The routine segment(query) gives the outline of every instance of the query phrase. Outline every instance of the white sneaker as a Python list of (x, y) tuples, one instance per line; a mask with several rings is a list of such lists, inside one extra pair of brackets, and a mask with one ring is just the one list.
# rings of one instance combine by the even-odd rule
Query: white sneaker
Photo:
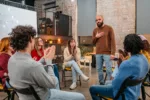
[(88, 81), (89, 79), (90, 78), (83, 74), (80, 76), (82, 77), (84, 81)]
[(71, 90), (75, 89), (77, 87), (76, 82), (73, 82), (70, 87)]

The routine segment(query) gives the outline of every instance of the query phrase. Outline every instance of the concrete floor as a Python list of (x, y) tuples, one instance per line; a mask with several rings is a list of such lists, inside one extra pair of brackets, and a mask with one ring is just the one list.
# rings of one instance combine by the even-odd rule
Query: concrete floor
[[(61, 90), (68, 91), (77, 92), (81, 93), (85, 96), (86, 100), (92, 100), (89, 92), (89, 87), (92, 85), (98, 84), (97, 78), (98, 80), (96, 69), (94, 68), (93, 67), (91, 71), (88, 70), (88, 68), (84, 68), (86, 69), (83, 69), (83, 71), (86, 75), (90, 77), (90, 80), (87, 82), (82, 81), (82, 83), (80, 87), (78, 83), (78, 85), (76, 89), (74, 90), (70, 90), (69, 88), (72, 82), (71, 80), (67, 82), (67, 87), (64, 87), (64, 85), (62, 81), (61, 83)], [(0, 93), (0, 100), (1, 100), (7, 95), (5, 93)], [(150, 94), (150, 89), (148, 88), (146, 88), (147, 93)], [(60, 71), (60, 79), (62, 75)], [(146, 97), (148, 98), (145, 100), (150, 100), (150, 98)], [(18, 100), (17, 96), (15, 100)], [(70, 74), (72, 73), (68, 73), (66, 74)]]

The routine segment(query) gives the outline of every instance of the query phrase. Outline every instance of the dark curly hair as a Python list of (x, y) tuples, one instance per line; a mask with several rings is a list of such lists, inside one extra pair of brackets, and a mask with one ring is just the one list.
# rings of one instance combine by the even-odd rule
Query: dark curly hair
[(21, 50), (23, 50), (27, 47), (29, 40), (30, 42), (32, 37), (33, 39), (36, 34), (36, 30), (31, 26), (26, 26), (18, 25), (20, 26), (16, 26), (13, 30), (12, 28), (12, 32), (10, 34), (10, 44), (16, 51)]
[(131, 52), (131, 55), (139, 54), (142, 49), (144, 49), (144, 47), (143, 43), (141, 39), (138, 35), (134, 34), (130, 34), (126, 36), (124, 42), (124, 47), (125, 51), (130, 52)]

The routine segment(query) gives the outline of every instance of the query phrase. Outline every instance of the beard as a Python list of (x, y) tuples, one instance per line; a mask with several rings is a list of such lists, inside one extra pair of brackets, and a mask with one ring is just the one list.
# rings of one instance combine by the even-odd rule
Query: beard
[(103, 22), (98, 22), (97, 25), (100, 29), (103, 25)]

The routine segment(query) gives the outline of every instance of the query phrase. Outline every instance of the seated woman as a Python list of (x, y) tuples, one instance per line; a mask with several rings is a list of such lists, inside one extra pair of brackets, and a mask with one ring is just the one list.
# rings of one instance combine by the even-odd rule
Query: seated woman
[[(50, 51), (48, 49), (52, 48), (50, 47), (49, 47), (44, 50), (44, 40), (43, 42), (42, 38), (38, 37), (35, 38), (35, 43), (34, 48), (31, 52), (31, 55), (33, 59), (40, 62), (45, 65), (45, 62), (40, 61), (42, 60), (44, 56), (44, 52), (46, 51)], [(58, 78), (58, 82), (59, 80), (59, 74), (57, 66), (53, 66), (54, 72), (56, 76)], [(56, 88), (59, 89), (60, 89), (59, 84), (59, 81), (58, 83), (58, 84)], [(49, 63), (52, 64), (52, 60), (49, 60)]]
[(76, 73), (78, 73), (83, 79), (85, 81), (90, 80), (88, 79), (90, 78), (83, 74), (83, 73), (80, 69), (80, 65), (79, 67), (80, 63), (80, 58), (81, 56), (80, 49), (77, 47), (74, 39), (72, 39), (68, 41), (68, 45), (64, 50), (64, 66), (62, 67), (71, 67), (72, 71), (72, 75), (73, 81), (72, 86), (71, 84), (70, 89), (75, 89), (77, 85), (76, 84), (77, 80), (76, 79)]
[(13, 48), (10, 46), (10, 42), (9, 37), (4, 37), (6, 38), (2, 38), (0, 44), (0, 79), (2, 79), (2, 80), (3, 87), (7, 86), (5, 87), (9, 88), (11, 87), (6, 83), (5, 77), (9, 76), (8, 75), (8, 66), (7, 68), (9, 58), (10, 58), (13, 52)]
[(34, 48), (31, 53), (32, 58), (37, 61), (39, 61), (44, 55), (44, 44), (43, 40), (39, 37), (36, 37), (35, 40), (35, 44)]
[[(93, 100), (99, 100), (99, 97), (96, 95), (98, 94), (105, 97), (114, 98), (118, 92), (122, 84), (126, 78), (131, 77), (134, 79), (138, 79), (143, 78), (145, 77), (148, 71), (149, 64), (145, 56), (140, 53), (140, 52), (144, 47), (141, 39), (138, 35), (134, 34), (130, 34), (126, 36), (124, 42), (124, 47), (125, 51), (130, 52), (131, 56), (128, 60), (123, 61), (120, 66), (119, 69), (118, 73), (113, 80), (111, 85), (94, 85), (90, 87), (90, 92)], [(129, 87), (124, 91), (125, 97), (126, 98), (128, 98), (128, 100), (137, 100), (140, 94), (140, 90), (141, 86), (139, 85), (135, 86)], [(119, 100), (121, 99), (120, 97)]]

